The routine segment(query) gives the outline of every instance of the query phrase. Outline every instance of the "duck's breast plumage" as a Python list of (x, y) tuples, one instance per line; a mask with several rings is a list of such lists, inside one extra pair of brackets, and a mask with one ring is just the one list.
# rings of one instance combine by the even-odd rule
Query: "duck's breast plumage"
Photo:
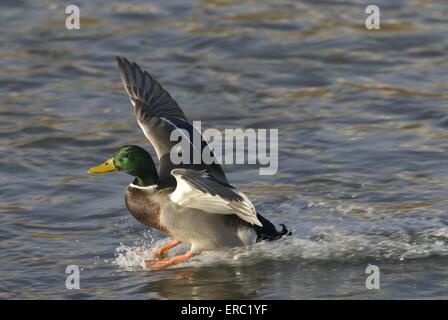
[(167, 228), (160, 221), (160, 217), (162, 202), (162, 198), (165, 193), (169, 193), (169, 190), (158, 190), (155, 186), (145, 187), (141, 187), (131, 184), (125, 189), (125, 200), (127, 208), (136, 220), (146, 225), (164, 232), (169, 235), (172, 235)]

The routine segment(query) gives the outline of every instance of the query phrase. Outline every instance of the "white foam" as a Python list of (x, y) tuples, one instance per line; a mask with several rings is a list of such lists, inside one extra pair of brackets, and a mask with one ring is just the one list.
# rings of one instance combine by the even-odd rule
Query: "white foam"
[[(270, 242), (260, 242), (249, 248), (239, 248), (231, 249), (221, 252), (204, 252), (187, 262), (183, 263), (180, 267), (198, 267), (222, 265), (249, 265), (259, 263), (264, 260), (290, 261), (301, 262), (338, 261), (348, 261), (352, 262), (363, 259), (388, 260), (401, 261), (405, 259), (425, 258), (431, 256), (448, 256), (448, 227), (439, 227), (411, 233), (403, 231), (379, 229), (372, 229), (368, 232), (360, 234), (352, 234), (345, 230), (341, 230), (334, 226), (321, 226), (313, 228), (307, 237), (303, 237), (297, 234), (285, 237), (279, 240)], [(164, 239), (138, 245), (120, 245), (116, 250), (115, 264), (128, 270), (132, 270), (144, 268), (144, 261), (153, 258), (152, 251), (169, 240)], [(184, 245), (171, 250), (170, 255), (179, 254), (188, 250), (188, 246)]]

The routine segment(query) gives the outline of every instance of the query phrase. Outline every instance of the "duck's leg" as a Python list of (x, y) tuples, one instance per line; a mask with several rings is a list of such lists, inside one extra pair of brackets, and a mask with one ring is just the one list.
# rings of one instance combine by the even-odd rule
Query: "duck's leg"
[(174, 240), (172, 241), (171, 241), (157, 249), (154, 253), (154, 257), (157, 259), (158, 259), (162, 258), (165, 253), (165, 252), (178, 245), (182, 242), (178, 240)]
[(178, 264), (189, 259), (195, 255), (192, 251), (188, 251), (188, 252), (182, 255), (176, 256), (165, 260), (145, 261), (146, 268), (149, 270), (158, 270), (163, 269), (170, 266)]

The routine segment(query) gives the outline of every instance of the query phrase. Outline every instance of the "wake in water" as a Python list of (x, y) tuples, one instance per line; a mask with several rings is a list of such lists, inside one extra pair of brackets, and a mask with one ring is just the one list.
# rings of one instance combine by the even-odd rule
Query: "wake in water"
[[(354, 234), (334, 226), (319, 227), (313, 227), (308, 236), (304, 237), (296, 233), (291, 236), (272, 242), (265, 241), (257, 243), (251, 247), (247, 248), (242, 247), (219, 252), (203, 252), (189, 261), (174, 267), (197, 267), (227, 265), (247, 265), (256, 264), (266, 260), (308, 262), (329, 261), (352, 262), (365, 259), (382, 260), (395, 260), (400, 261), (407, 259), (423, 258), (433, 256), (448, 256), (448, 227), (444, 226), (427, 228), (419, 231), (408, 231), (393, 229), (387, 229), (383, 226), (366, 230), (361, 234)], [(153, 258), (152, 252), (158, 247), (170, 240), (166, 239), (156, 240), (151, 237), (145, 239), (140, 245), (121, 245), (116, 249), (114, 264), (127, 270), (144, 269), (144, 261)], [(188, 245), (184, 244), (171, 250), (170, 256), (182, 253), (188, 249)]]

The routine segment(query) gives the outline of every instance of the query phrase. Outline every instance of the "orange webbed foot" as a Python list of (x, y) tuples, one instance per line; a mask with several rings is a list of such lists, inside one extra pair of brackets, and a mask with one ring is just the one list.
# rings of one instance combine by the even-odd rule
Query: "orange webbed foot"
[(155, 259), (161, 259), (167, 251), (181, 243), (181, 241), (177, 240), (173, 240), (157, 249), (153, 254)]
[(187, 260), (194, 256), (193, 252), (189, 251), (188, 252), (182, 255), (176, 256), (172, 258), (165, 260), (149, 260), (145, 261), (145, 263), (146, 269), (151, 271), (164, 269), (170, 266), (178, 264)]

